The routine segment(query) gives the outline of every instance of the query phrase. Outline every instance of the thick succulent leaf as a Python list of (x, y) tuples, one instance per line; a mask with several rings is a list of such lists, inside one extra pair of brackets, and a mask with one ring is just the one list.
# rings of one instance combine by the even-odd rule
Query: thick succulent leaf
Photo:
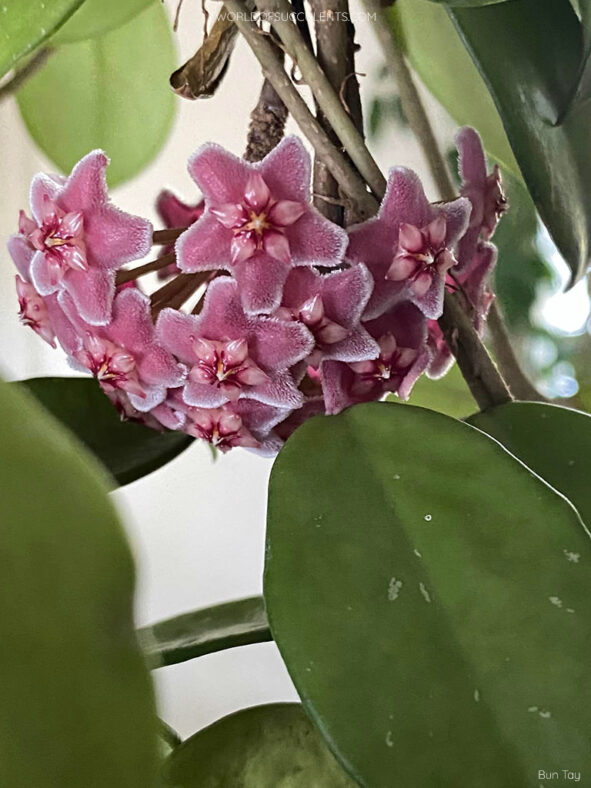
[(507, 134), (529, 190), (541, 217), (570, 268), (573, 282), (584, 273), (588, 265), (591, 228), (591, 158), (588, 153), (591, 130), (591, 104), (563, 117), (578, 75), (583, 52), (582, 28), (569, 0), (541, 3), (537, 0), (514, 0), (478, 9), (455, 8), (448, 11), (489, 88), (503, 121)]
[(396, 30), (398, 37), (413, 67), (431, 92), (450, 114), (458, 125), (469, 125), (479, 130), (488, 154), (505, 169), (520, 177), (519, 167), (512, 153), (502, 122), (486, 85), (461, 41), (445, 9), (427, 0), (397, 0), (388, 12), (389, 17)]
[(572, 99), (564, 110), (565, 114), (577, 109), (580, 105), (588, 101), (591, 96), (591, 0), (571, 0), (581, 19), (583, 30), (583, 51), (579, 71), (575, 85), (573, 85), (573, 94)]
[(16, 65), (20, 59), (29, 55), (44, 42), (80, 7), (84, 0), (3, 0), (0, 10), (0, 78)]
[(265, 611), (263, 598), (259, 597), (252, 597), (194, 611), (144, 627), (138, 631), (139, 640), (149, 665), (152, 669), (181, 662), (218, 651), (239, 646), (268, 641), (272, 639)]
[(557, 490), (567, 497), (577, 509), (587, 526), (591, 529), (591, 486), (589, 480), (589, 459), (591, 455), (591, 415), (559, 406), (541, 403), (512, 402), (472, 416), (466, 421), (501, 442), (506, 448)]
[(85, 0), (84, 6), (80, 8), (56, 34), (53, 38), (52, 43), (71, 43), (102, 35), (126, 23), (132, 19), (150, 4), (151, 0)]
[(160, 0), (154, 0), (148, 8), (125, 25), (103, 36), (59, 48), (40, 72), (26, 82), (18, 94), (19, 107), (26, 126), (39, 147), (65, 173), (84, 155), (94, 148), (103, 148), (112, 159), (107, 174), (112, 186), (131, 178), (152, 160), (164, 143), (171, 126), (175, 105), (167, 80), (175, 62), (174, 47), (168, 18)]
[(124, 485), (144, 476), (170, 461), (191, 444), (192, 438), (177, 432), (159, 432), (136, 422), (122, 421), (114, 407), (93, 379), (48, 377), (26, 380), (18, 383), (24, 386), (61, 422), (66, 426), (90, 449), (109, 471), (112, 477), (110, 486)]
[(196, 734), (174, 750), (164, 766), (164, 783), (175, 788), (277, 788), (350, 788), (354, 785), (334, 759), (320, 735), (309, 721), (299, 704), (272, 704), (244, 710), (224, 718)]
[(62, 788), (66, 786), (144, 788), (153, 784), (157, 754), (156, 719), (151, 683), (134, 635), (132, 613), (134, 574), (130, 552), (102, 480), (103, 472), (98, 463), (25, 392), (3, 383), (0, 387), (1, 440), (0, 445), (0, 570), (3, 586), (0, 601), (0, 785), (27, 788)]
[(375, 403), (354, 407), (335, 417), (318, 417), (307, 422), (291, 437), (275, 462), (270, 484), (265, 594), (271, 629), (304, 705), (340, 759), (362, 785), (374, 788), (457, 786), (538, 788), (540, 765), (557, 772), (570, 762), (583, 772), (591, 770), (588, 651), (591, 608), (591, 539), (573, 507), (500, 445), (469, 425), (421, 408)]

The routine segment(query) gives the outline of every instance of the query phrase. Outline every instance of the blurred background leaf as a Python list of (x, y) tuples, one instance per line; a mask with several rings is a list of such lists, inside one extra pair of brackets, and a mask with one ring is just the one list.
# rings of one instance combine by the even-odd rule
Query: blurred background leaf
[(157, 726), (151, 683), (135, 637), (132, 612), (134, 569), (128, 545), (105, 489), (103, 471), (85, 450), (22, 389), (0, 383), (0, 427), (3, 435), (0, 450), (0, 570), (4, 587), (0, 602), (0, 785), (15, 788), (59, 788), (79, 786), (86, 788), (150, 788), (156, 770)]
[(84, 0), (3, 0), (0, 10), (0, 78), (16, 65), (20, 59), (32, 54), (36, 48), (49, 39), (54, 32), (81, 6)]
[(167, 14), (159, 0), (152, 0), (150, 6), (126, 24), (103, 36), (59, 47), (42, 70), (27, 81), (17, 94), (21, 114), (30, 133), (39, 147), (64, 172), (69, 172), (73, 165), (91, 149), (101, 148), (108, 152), (111, 162), (107, 175), (110, 186), (121, 183), (136, 174), (156, 156), (170, 131), (175, 109), (175, 99), (168, 85), (168, 77), (175, 63), (175, 49)]
[(85, 0), (84, 4), (57, 32), (53, 37), (52, 42), (57, 44), (70, 43), (102, 35), (126, 23), (148, 6), (152, 0)]

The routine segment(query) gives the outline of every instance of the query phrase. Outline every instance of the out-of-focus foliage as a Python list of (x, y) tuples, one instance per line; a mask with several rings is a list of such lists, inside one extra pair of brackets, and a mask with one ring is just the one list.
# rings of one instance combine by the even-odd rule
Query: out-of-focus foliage
[(89, 453), (21, 388), (0, 383), (0, 523), (0, 570), (3, 586), (0, 605), (0, 785), (7, 788), (106, 788), (149, 788), (155, 773), (157, 752), (155, 707), (149, 677), (134, 635), (132, 604), (134, 573), (131, 555), (114, 509), (108, 498), (102, 470)]
[(68, 172), (78, 160), (92, 149), (103, 148), (112, 159), (107, 175), (111, 186), (121, 183), (139, 172), (158, 152), (169, 132), (174, 114), (175, 100), (166, 81), (174, 63), (174, 45), (168, 18), (159, 0), (153, 0), (150, 7), (126, 24), (103, 36), (60, 47), (52, 56), (42, 71), (27, 81), (18, 94), (20, 110), (28, 130), (44, 153), (64, 172)]
[(83, 6), (57, 31), (52, 40), (52, 44), (71, 43), (102, 35), (126, 23), (139, 13), (153, 1), (151, 0), (85, 0)]

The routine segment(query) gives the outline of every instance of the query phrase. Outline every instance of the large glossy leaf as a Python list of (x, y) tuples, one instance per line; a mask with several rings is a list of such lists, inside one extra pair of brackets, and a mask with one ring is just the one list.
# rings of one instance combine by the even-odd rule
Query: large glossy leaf
[(0, 417), (2, 437), (0, 444), (0, 569), (3, 587), (0, 606), (0, 785), (13, 788), (62, 788), (66, 786), (90, 788), (150, 788), (156, 767), (156, 717), (149, 677), (134, 636), (132, 610), (134, 573), (130, 552), (103, 483), (103, 471), (87, 452), (22, 390), (0, 384)]
[(143, 10), (146, 6), (150, 4), (151, 0), (85, 0), (84, 6), (79, 9), (68, 21), (65, 25), (61, 27), (53, 38), (53, 43), (71, 43), (102, 35), (126, 23)]
[(448, 10), (467, 47), (485, 79), (501, 116), (509, 139), (529, 190), (543, 220), (571, 270), (573, 281), (584, 273), (588, 265), (591, 228), (591, 158), (588, 151), (591, 134), (591, 104), (569, 114), (560, 122), (576, 81), (583, 53), (582, 28), (569, 0), (556, 0), (541, 3), (537, 0), (513, 0), (477, 9), (457, 8)]
[(252, 597), (190, 612), (143, 628), (138, 631), (139, 640), (150, 667), (155, 668), (178, 663), (210, 653), (239, 646), (272, 640), (262, 598)]
[(289, 440), (275, 463), (270, 483), (265, 596), (272, 632), (305, 706), (338, 756), (363, 785), (371, 788), (457, 786), (539, 788), (538, 769), (560, 770), (569, 762), (585, 773), (591, 769), (591, 709), (587, 701), (591, 686), (588, 664), (591, 605), (591, 539), (571, 505), (493, 440), (468, 425), (421, 408), (377, 403), (355, 406), (336, 417), (318, 417), (304, 424)]
[(80, 7), (84, 0), (3, 0), (0, 10), (0, 78), (10, 70), (21, 58), (30, 54), (45, 41)]
[(555, 405), (539, 403), (513, 402), (470, 416), (468, 422), (500, 441), (506, 448), (570, 500), (574, 505), (587, 525), (591, 530), (591, 485), (589, 477), (589, 459), (591, 455), (591, 416), (582, 412)]
[(461, 41), (445, 9), (427, 0), (396, 0), (389, 14), (398, 36), (412, 65), (428, 88), (449, 113), (458, 125), (470, 125), (478, 130), (491, 157), (520, 178), (519, 169), (512, 152), (500, 118), (486, 85)]
[(173, 41), (167, 15), (159, 0), (153, 0), (150, 7), (123, 26), (101, 37), (62, 47), (52, 56), (43, 70), (27, 81), (18, 94), (19, 107), (27, 128), (40, 148), (62, 171), (68, 172), (77, 161), (90, 150), (101, 147), (112, 159), (107, 175), (112, 186), (131, 178), (152, 160), (166, 139), (174, 113), (174, 98), (168, 86), (168, 77), (175, 62)]
[(71, 430), (98, 458), (108, 470), (117, 484), (122, 485), (129, 483), (157, 469), (174, 458), (193, 442), (190, 437), (178, 432), (158, 432), (139, 423), (121, 420), (116, 410), (94, 380), (85, 378), (61, 378), (49, 377), (32, 379), (20, 382), (61, 422)]
[(339, 788), (352, 788), (353, 784), (338, 765), (319, 734), (314, 728), (298, 704), (272, 704), (244, 710), (222, 719), (196, 734), (174, 750), (165, 765), (165, 784), (179, 788)]

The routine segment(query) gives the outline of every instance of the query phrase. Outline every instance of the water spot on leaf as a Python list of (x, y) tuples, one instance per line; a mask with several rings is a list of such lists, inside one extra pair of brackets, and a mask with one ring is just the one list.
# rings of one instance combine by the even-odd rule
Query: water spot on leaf
[(431, 514), (427, 514), (424, 516), (424, 520), (428, 522), (430, 522), (432, 520), (432, 516)]
[(388, 730), (386, 734), (385, 742), (386, 744), (389, 748), (393, 747), (394, 744), (392, 736), (392, 731)]
[(578, 563), (580, 559), (580, 554), (564, 549), (563, 551), (565, 556), (569, 562), (576, 563)]
[(419, 584), (419, 589), (423, 597), (427, 603), (431, 603), (431, 597), (428, 591), (425, 586), (421, 581)]
[(401, 580), (398, 580), (394, 577), (392, 577), (389, 582), (388, 589), (388, 601), (395, 601), (398, 597), (403, 584)]
[(420, 558), (422, 557), (422, 555), (419, 550), (415, 548), (413, 551), (416, 556)]
[(562, 600), (558, 597), (556, 596), (552, 596), (548, 598), (550, 599), (548, 600), (552, 603), (551, 604), (559, 608), (562, 608), (563, 606)]
[(480, 700), (480, 693), (478, 689), (475, 689), (474, 692), (474, 698), (475, 702), (479, 702)]

